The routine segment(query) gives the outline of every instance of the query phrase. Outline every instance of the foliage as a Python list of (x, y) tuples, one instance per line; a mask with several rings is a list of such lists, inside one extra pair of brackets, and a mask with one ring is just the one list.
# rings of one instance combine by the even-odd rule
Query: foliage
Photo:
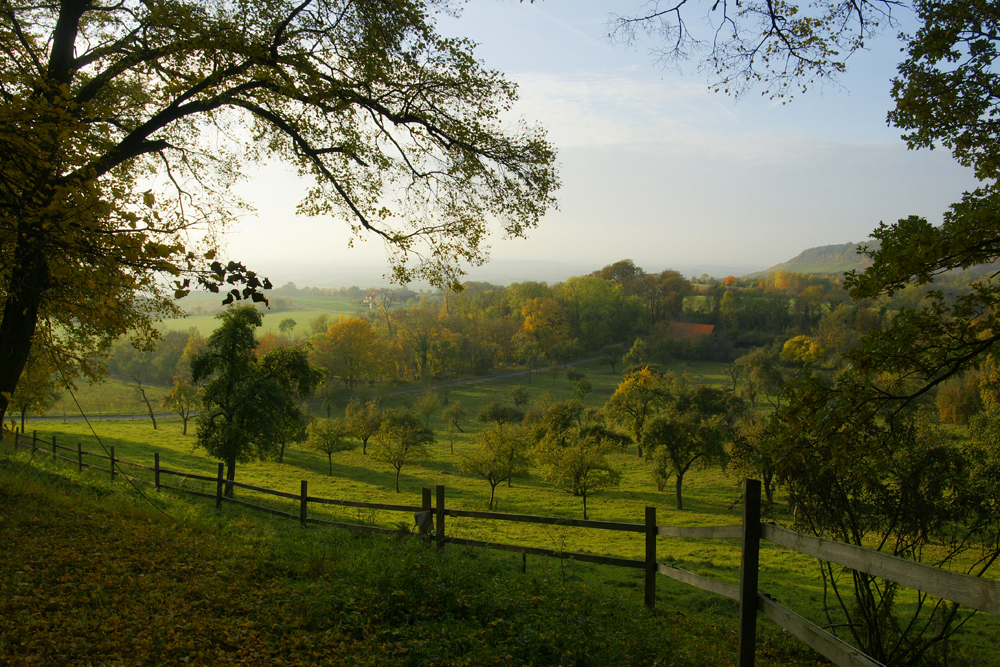
[(368, 320), (341, 317), (336, 323), (330, 325), (325, 334), (313, 338), (310, 359), (314, 364), (326, 370), (329, 375), (340, 379), (349, 391), (353, 391), (365, 376), (378, 377), (380, 373), (380, 361), (382, 357), (377, 335)]
[(484, 69), (467, 40), (441, 37), (435, 32), (436, 1), (396, 0), (378, 5), (348, 2), (252, 2), (239, 6), (176, 0), (105, 5), (75, 0), (51, 5), (8, 4), (0, 19), (3, 60), (0, 94), (0, 183), (3, 317), (0, 334), (0, 421), (33, 344), (55, 352), (66, 375), (99, 373), (89, 361), (105, 339), (133, 330), (140, 341), (155, 338), (154, 319), (178, 312), (170, 297), (185, 294), (193, 281), (229, 290), (227, 299), (263, 298), (257, 290), (271, 286), (241, 265), (215, 261), (218, 233), (241, 206), (231, 194), (246, 165), (278, 158), (315, 181), (299, 208), (304, 214), (345, 216), (355, 234), (372, 233), (385, 241), (392, 252), (393, 278), (404, 283), (420, 275), (438, 284), (458, 285), (458, 259), (477, 265), (486, 259), (487, 220), (497, 220), (505, 236), (524, 236), (552, 203), (557, 184), (553, 152), (541, 131), (521, 123), (501, 125), (500, 116), (516, 98), (515, 87), (496, 72)]
[(427, 385), (418, 395), (413, 403), (413, 407), (418, 414), (424, 415), (425, 419), (425, 426), (429, 427), (429, 419), (431, 415), (441, 410), (441, 403), (436, 392)]
[(894, 25), (893, 11), (897, 3), (892, 0), (840, 0), (816, 5), (793, 2), (776, 3), (765, 0), (753, 0), (732, 5), (725, 3), (706, 4), (709, 33), (716, 37), (706, 44), (689, 30), (683, 10), (693, 11), (687, 3), (646, 3), (636, 15), (613, 15), (610, 25), (611, 37), (631, 44), (642, 31), (664, 43), (653, 51), (662, 64), (671, 64), (688, 59), (693, 51), (708, 50), (700, 66), (716, 76), (712, 86), (715, 90), (740, 97), (756, 85), (764, 85), (764, 94), (780, 99), (793, 96), (796, 86), (805, 92), (810, 86), (836, 80), (846, 69), (849, 56), (865, 47), (869, 40), (879, 32), (884, 24)]
[(592, 392), (593, 388), (591, 383), (586, 377), (580, 377), (574, 384), (574, 396), (575, 394), (579, 400), (584, 400), (588, 394)]
[(737, 474), (737, 479), (752, 478), (761, 480), (768, 506), (772, 507), (774, 503), (775, 477), (775, 463), (773, 449), (773, 434), (769, 433), (770, 421), (759, 412), (754, 410), (747, 410), (735, 425), (726, 468)]
[[(921, 409), (915, 407), (872, 409), (877, 404), (861, 385), (828, 385), (808, 372), (793, 384), (788, 406), (779, 413), (780, 431), (773, 450), (776, 473), (797, 510), (796, 523), (817, 535), (885, 551), (899, 557), (950, 567), (965, 567), (971, 574), (982, 575), (1000, 554), (1000, 520), (994, 499), (984, 493), (995, 492), (995, 485), (978, 482), (983, 478), (973, 472), (983, 466), (971, 452), (950, 442)], [(955, 605), (923, 598), (915, 610), (902, 611), (896, 608), (897, 584), (823, 564), (823, 575), (834, 599), (825, 601), (830, 614), (837, 612), (854, 641), (866, 653), (886, 665), (918, 665), (930, 647), (949, 638), (968, 616)]]
[(427, 445), (434, 442), (434, 433), (420, 422), (419, 416), (407, 410), (394, 409), (385, 411), (380, 427), (372, 438), (372, 459), (386, 463), (395, 469), (395, 491), (399, 494), (399, 474), (404, 465), (426, 459), (429, 455)]
[(762, 393), (768, 402), (775, 408), (781, 408), (781, 389), (784, 383), (784, 378), (778, 363), (778, 355), (759, 347), (748, 352), (734, 361), (734, 365), (743, 381), (741, 391), (741, 395), (750, 402), (751, 409), (756, 409), (758, 396)]
[(677, 510), (683, 510), (682, 488), (684, 476), (693, 465), (708, 466), (724, 461), (726, 456), (725, 445), (727, 433), (723, 416), (718, 414), (706, 414), (696, 410), (681, 410), (674, 406), (659, 412), (644, 425), (641, 437), (644, 458), (650, 465), (655, 483), (660, 491), (664, 489), (671, 475), (675, 477), (675, 500)]
[(332, 454), (353, 449), (355, 445), (347, 439), (349, 432), (344, 422), (339, 419), (318, 419), (311, 422), (306, 429), (307, 437), (306, 444), (310, 447), (327, 455), (328, 460), (329, 473), (332, 477)]
[(468, 420), (468, 415), (460, 401), (455, 401), (443, 410), (442, 415), (446, 425), (446, 433), (448, 434), (451, 451), (454, 454), (455, 431), (464, 432), (459, 423), (461, 421)]
[(607, 460), (607, 454), (622, 441), (606, 429), (601, 421), (585, 424), (566, 419), (566, 411), (559, 409), (560, 403), (549, 408), (545, 429), (536, 429), (535, 455), (544, 468), (543, 477), (557, 488), (583, 499), (583, 518), (588, 519), (587, 498), (600, 490), (618, 487), (622, 473)]
[(508, 405), (495, 400), (486, 404), (477, 415), (476, 421), (480, 423), (488, 423), (492, 422), (501, 425), (511, 423), (520, 423), (524, 418), (526, 413), (517, 407)]
[(627, 428), (636, 442), (640, 442), (646, 420), (658, 411), (669, 399), (670, 393), (661, 376), (646, 366), (625, 376), (606, 405), (605, 412), (609, 421)]
[(20, 381), (11, 399), (10, 406), (13, 410), (10, 414), (12, 423), (14, 412), (19, 413), (21, 433), (25, 428), (25, 417), (28, 412), (40, 416), (53, 406), (60, 396), (56, 379), (56, 375), (50, 364), (43, 358), (38, 357), (39, 352), (33, 352), (29, 357)]
[(364, 403), (355, 398), (348, 403), (345, 414), (345, 422), (351, 434), (363, 442), (363, 454), (367, 454), (368, 441), (380, 428), (384, 418), (384, 414), (377, 401), (373, 400)]
[(183, 435), (187, 435), (187, 426), (192, 412), (199, 409), (201, 402), (201, 389), (191, 384), (181, 374), (173, 377), (173, 385), (170, 390), (161, 400), (161, 406), (168, 408), (181, 417), (183, 425)]
[[(254, 352), (257, 343), (254, 333), (261, 323), (261, 314), (251, 306), (232, 307), (218, 316), (223, 324), (208, 338), (208, 351), (194, 357), (190, 363), (195, 383), (205, 382), (197, 429), (198, 445), (227, 464), (227, 480), (234, 480), (236, 463), (266, 458), (275, 454), (276, 431), (281, 428), (288, 407), (295, 404), (295, 397), (309, 395), (321, 375), (309, 365), (305, 349), (299, 347), (279, 348), (258, 359)], [(227, 494), (232, 495), (232, 486), (227, 484)]]
[(529, 399), (526, 388), (522, 386), (518, 385), (509, 390), (505, 396), (505, 397), (513, 402), (517, 408), (528, 403)]
[(484, 480), (490, 485), (489, 511), (493, 510), (496, 487), (506, 480), (509, 485), (512, 478), (527, 475), (529, 465), (527, 436), (521, 426), (507, 426), (498, 423), (489, 429), (480, 432), (477, 438), (477, 449), (462, 458), (458, 466), (461, 471)]

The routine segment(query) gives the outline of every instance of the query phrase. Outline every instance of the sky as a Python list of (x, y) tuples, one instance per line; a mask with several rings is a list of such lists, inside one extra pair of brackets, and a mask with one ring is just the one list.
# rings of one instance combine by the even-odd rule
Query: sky
[[(679, 70), (659, 68), (649, 51), (652, 40), (630, 47), (606, 39), (609, 12), (636, 12), (644, 0), (543, 0), (529, 4), (507, 0), (471, 0), (457, 18), (443, 17), (437, 26), (443, 35), (468, 37), (477, 42), (476, 57), (519, 84), (520, 99), (512, 113), (544, 127), (557, 149), (560, 176), (559, 209), (547, 214), (526, 241), (491, 237), (492, 263), (469, 271), (469, 279), (503, 283), (530, 279), (554, 282), (627, 258), (649, 272), (673, 268), (687, 275), (741, 275), (782, 263), (810, 247), (863, 241), (879, 224), (914, 214), (938, 223), (948, 206), (976, 184), (970, 171), (957, 165), (946, 150), (908, 151), (897, 130), (887, 126), (891, 81), (901, 55), (895, 33), (911, 27), (911, 17), (899, 13), (900, 25), (851, 58), (838, 84), (807, 91), (785, 105), (761, 96), (759, 89), (738, 100), (710, 91), (710, 79), (692, 63)], [(303, 187), (290, 172), (276, 165), (266, 167), (239, 191), (257, 209), (228, 235), (228, 254), (270, 276), (273, 282), (327, 286), (383, 284), (387, 265), (383, 246), (377, 240), (347, 247), (349, 235), (342, 220), (298, 218), (293, 211)], [(686, 17), (695, 30), (703, 30), (704, 4)]]

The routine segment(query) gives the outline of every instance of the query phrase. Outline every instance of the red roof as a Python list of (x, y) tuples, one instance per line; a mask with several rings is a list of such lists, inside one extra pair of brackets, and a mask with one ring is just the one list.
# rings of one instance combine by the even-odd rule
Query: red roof
[(687, 341), (698, 337), (710, 335), (714, 332), (715, 325), (674, 322), (668, 323), (667, 335), (671, 338), (681, 341)]

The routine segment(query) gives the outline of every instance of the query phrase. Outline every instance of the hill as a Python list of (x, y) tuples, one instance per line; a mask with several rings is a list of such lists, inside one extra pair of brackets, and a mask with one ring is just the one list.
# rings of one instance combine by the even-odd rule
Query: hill
[(871, 265), (871, 261), (866, 257), (858, 253), (863, 244), (878, 247), (878, 241), (867, 241), (862, 243), (850, 243), (821, 246), (807, 249), (792, 259), (764, 270), (743, 276), (748, 278), (761, 277), (781, 271), (787, 271), (808, 274), (842, 274), (855, 269), (862, 270)]

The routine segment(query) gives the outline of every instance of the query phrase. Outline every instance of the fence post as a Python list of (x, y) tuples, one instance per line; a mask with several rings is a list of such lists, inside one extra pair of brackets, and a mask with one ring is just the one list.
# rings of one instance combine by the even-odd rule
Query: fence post
[(739, 602), (739, 626), (737, 667), (753, 667), (755, 658), (755, 643), (757, 624), (760, 527), (761, 484), (759, 480), (743, 479), (743, 534)]
[(37, 430), (33, 430), (32, 441), (32, 455), (36, 452), (37, 448)]
[(438, 550), (443, 549), (445, 537), (445, 489), (444, 485), (436, 485), (436, 515), (436, 532), (437, 546)]
[(57, 452), (56, 437), (54, 434), (52, 437), (52, 450), (53, 460), (55, 460), (57, 456)]
[(224, 471), (224, 464), (219, 461), (218, 468), (217, 482), (216, 505), (217, 510), (221, 510), (222, 502), (223, 477)]
[(644, 602), (646, 607), (653, 609), (655, 605), (656, 578), (657, 574), (656, 549), (657, 526), (656, 521), (656, 508), (648, 506), (645, 509), (645, 588)]
[(110, 446), (110, 471), (111, 479), (113, 482), (115, 475), (115, 457), (114, 446)]
[(307, 524), (307, 480), (301, 480), (300, 491), (301, 496), (300, 503), (300, 522), (302, 528), (306, 528)]
[(154, 455), (154, 475), (155, 487), (158, 491), (160, 488), (160, 459), (159, 454), (157, 451)]
[(78, 442), (78, 472), (82, 472), (83, 467), (82, 458), (83, 454), (82, 449), (82, 443)]

